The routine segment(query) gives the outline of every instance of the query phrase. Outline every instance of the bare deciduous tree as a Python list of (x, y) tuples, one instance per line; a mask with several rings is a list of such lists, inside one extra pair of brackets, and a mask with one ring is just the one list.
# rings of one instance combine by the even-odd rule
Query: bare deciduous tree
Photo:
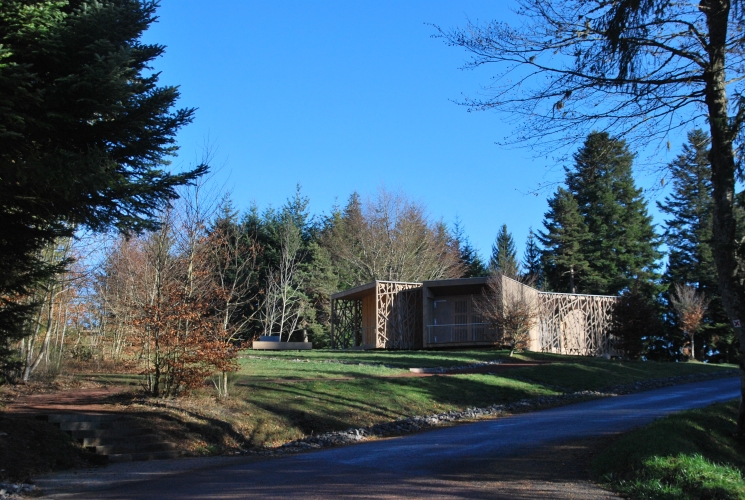
[(475, 303), (477, 308), (483, 318), (497, 329), (503, 340), (510, 348), (510, 357), (515, 351), (526, 349), (529, 344), (530, 331), (537, 325), (540, 315), (540, 297), (538, 291), (531, 286), (533, 282), (532, 278), (524, 278), (524, 282), (513, 279), (500, 272), (496, 272), (489, 277), (484, 293), (484, 299)]
[(354, 272), (356, 282), (349, 285), (376, 280), (403, 281), (417, 281), (461, 277), (463, 270), (457, 246), (442, 222), (430, 222), (424, 207), (400, 194), (395, 194), (381, 189), (375, 198), (369, 198), (362, 203), (354, 196), (340, 220), (325, 243), (336, 259), (346, 264)]
[(276, 269), (269, 270), (266, 280), (267, 286), (263, 307), (262, 319), (264, 327), (264, 335), (279, 335), (281, 340), (285, 335), (288, 342), (297, 328), (307, 306), (307, 299), (302, 292), (303, 278), (300, 272), (300, 264), (302, 260), (302, 238), (300, 231), (288, 217), (281, 222), (279, 229), (279, 261)]
[(709, 301), (703, 294), (698, 293), (695, 287), (677, 283), (674, 287), (675, 291), (671, 298), (671, 305), (678, 315), (679, 325), (684, 334), (687, 335), (690, 341), (690, 359), (695, 360), (695, 334), (701, 327), (702, 323)]

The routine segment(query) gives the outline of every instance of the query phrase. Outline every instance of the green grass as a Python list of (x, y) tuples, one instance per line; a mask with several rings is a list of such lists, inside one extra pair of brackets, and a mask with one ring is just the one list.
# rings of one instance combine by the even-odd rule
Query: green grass
[(327, 360), (385, 365), (407, 370), (412, 367), (447, 367), (458, 366), (505, 358), (509, 351), (490, 349), (478, 349), (474, 350), (448, 351), (352, 351), (330, 350), (295, 351), (246, 351), (245, 354), (256, 357), (291, 359), (316, 360), (320, 361)]
[[(524, 398), (557, 395), (578, 390), (595, 389), (645, 380), (695, 373), (714, 372), (733, 367), (714, 366), (697, 363), (659, 363), (627, 362), (590, 358), (531, 353), (517, 354), (513, 361), (548, 360), (553, 364), (509, 370), (499, 375), (482, 374), (423, 377), (404, 377), (410, 367), (453, 367), (508, 357), (508, 351), (484, 349), (453, 351), (342, 351), (324, 350), (302, 351), (244, 351), (240, 360), (240, 370), (230, 376), (231, 400), (215, 402), (208, 388), (179, 405), (189, 405), (188, 411), (195, 424), (208, 427), (218, 422), (227, 422), (253, 446), (276, 445), (314, 433), (368, 426), (414, 415), (424, 415), (469, 407), (513, 402)], [(94, 380), (107, 383), (136, 384), (137, 378), (130, 375), (92, 375)]]
[(294, 352), (245, 351), (239, 372), (231, 377), (231, 398), (244, 404), (253, 424), (250, 432), (253, 444), (277, 443), (309, 434), (369, 425), (406, 417), (516, 401), (525, 398), (555, 395), (586, 389), (596, 389), (645, 380), (716, 371), (733, 368), (691, 363), (665, 363), (623, 362), (611, 360), (532, 353), (517, 354), (513, 361), (545, 360), (553, 364), (520, 368), (497, 375), (464, 375), (416, 378), (396, 377), (407, 373), (410, 367), (452, 367), (509, 357), (506, 350), (423, 351), (345, 351), (315, 350)]
[(625, 496), (636, 499), (723, 499), (745, 499), (745, 441), (735, 437), (738, 402), (734, 401), (669, 416), (641, 429), (625, 434), (594, 460), (593, 469), (596, 475), (611, 488)]
[(537, 359), (554, 361), (550, 364), (534, 367), (528, 367), (506, 373), (505, 377), (514, 377), (540, 384), (559, 387), (566, 391), (596, 390), (648, 380), (735, 369), (736, 365), (715, 365), (696, 363), (651, 362), (607, 360), (599, 358), (526, 353), (515, 357), (526, 360)]

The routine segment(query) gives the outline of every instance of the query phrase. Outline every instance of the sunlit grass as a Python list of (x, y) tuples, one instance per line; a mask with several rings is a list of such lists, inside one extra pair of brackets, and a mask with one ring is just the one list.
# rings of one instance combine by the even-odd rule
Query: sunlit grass
[[(522, 399), (555, 395), (587, 389), (596, 389), (643, 380), (723, 370), (728, 367), (681, 363), (625, 362), (595, 358), (532, 353), (522, 353), (508, 359), (508, 351), (492, 349), (445, 351), (344, 351), (324, 350), (302, 351), (243, 351), (239, 360), (240, 370), (229, 377), (230, 400), (217, 400), (208, 385), (182, 403), (177, 401), (172, 404), (189, 406), (199, 434), (221, 434), (220, 426), (206, 432), (220, 422), (226, 422), (252, 446), (276, 445), (311, 434), (368, 426), (401, 418), (514, 402)], [(514, 369), (495, 374), (478, 374), (420, 377), (411, 377), (410, 367), (455, 367), (497, 359), (513, 362), (548, 361), (552, 364)], [(141, 387), (141, 377), (136, 374), (108, 374), (86, 375), (92, 380), (107, 384)], [(213, 442), (218, 437), (211, 437), (205, 441)], [(196, 413), (206, 417), (200, 421)]]
[(742, 440), (734, 437), (738, 402), (729, 402), (669, 416), (641, 429), (627, 434), (617, 440), (595, 460), (594, 467), (595, 473), (612, 488), (630, 498), (645, 499), (745, 499), (745, 481), (742, 474), (745, 469), (745, 446)]

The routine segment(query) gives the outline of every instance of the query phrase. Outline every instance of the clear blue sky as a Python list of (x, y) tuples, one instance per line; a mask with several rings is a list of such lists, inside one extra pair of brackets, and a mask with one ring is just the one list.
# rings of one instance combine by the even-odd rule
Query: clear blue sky
[(432, 217), (451, 224), (459, 216), (473, 244), (487, 257), (500, 225), (506, 222), (515, 239), (521, 257), (529, 225), (540, 229), (548, 193), (530, 194), (541, 182), (561, 180), (561, 170), (549, 160), (534, 159), (528, 150), (501, 148), (494, 143), (510, 133), (504, 117), (494, 113), (470, 113), (454, 103), (463, 93), (473, 95), (489, 79), (490, 67), (475, 71), (458, 70), (468, 54), (430, 37), (435, 31), (427, 22), (450, 28), (464, 24), (465, 20), (513, 19), (510, 1), (344, 1), (162, 0), (158, 22), (146, 33), (145, 41), (167, 45), (166, 55), (154, 63), (163, 83), (180, 85), (182, 97), (179, 105), (198, 108), (195, 121), (180, 133), (178, 167), (195, 163), (207, 142), (217, 150), (213, 165), (220, 169), (214, 180), (231, 188), (237, 207), (244, 210), (254, 201), (262, 209), (283, 204), (299, 183), (311, 202), (312, 213), (328, 213), (335, 202), (343, 205), (355, 189), (363, 196), (374, 193), (379, 186), (403, 192), (426, 205)]

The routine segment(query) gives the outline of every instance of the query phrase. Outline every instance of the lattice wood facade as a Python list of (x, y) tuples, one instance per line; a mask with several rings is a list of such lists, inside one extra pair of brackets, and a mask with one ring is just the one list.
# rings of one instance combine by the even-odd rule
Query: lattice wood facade
[(376, 297), (376, 319), (377, 347), (389, 349), (418, 349), (422, 347), (422, 301), (421, 284), (390, 282), (377, 282)]
[(344, 294), (335, 294), (332, 298), (332, 315), (331, 342), (332, 348), (351, 348), (355, 347), (397, 349), (418, 349), (422, 347), (422, 304), (421, 283), (413, 283), (382, 281), (377, 281)]
[(538, 342), (541, 351), (563, 354), (586, 355), (603, 355), (612, 353), (610, 330), (614, 306), (618, 299), (611, 296), (604, 296), (550, 293), (540, 293), (542, 303)]
[[(486, 278), (475, 278), (421, 283), (411, 283), (376, 281), (332, 296), (331, 348), (420, 349), (446, 343), (450, 345), (489, 345), (498, 340), (498, 333), (485, 324), (474, 311), (473, 302), (484, 296), (479, 290), (484, 286)], [(575, 355), (600, 355), (613, 353), (610, 332), (613, 310), (617, 297), (538, 292), (532, 288), (528, 291), (537, 295), (541, 305), (539, 325), (530, 332), (530, 350)], [(432, 309), (435, 302), (451, 302), (452, 310), (447, 317), (440, 317), (441, 312)], [(508, 293), (522, 290), (526, 286), (516, 282), (504, 288)]]
[(335, 349), (343, 349), (362, 345), (363, 334), (362, 325), (362, 300), (332, 300), (332, 317), (331, 340), (331, 347)]

